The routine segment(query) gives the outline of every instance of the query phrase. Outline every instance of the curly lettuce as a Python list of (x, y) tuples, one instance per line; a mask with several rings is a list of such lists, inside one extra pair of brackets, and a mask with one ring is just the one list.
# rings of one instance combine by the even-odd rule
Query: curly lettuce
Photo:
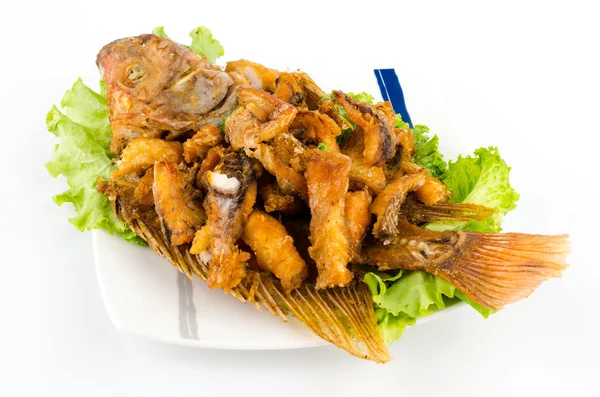
[(430, 130), (427, 126), (421, 125), (415, 125), (413, 130), (414, 144), (414, 151), (412, 161), (418, 165), (427, 169), (430, 175), (439, 179), (443, 179), (448, 166), (439, 150), (439, 140), (438, 135), (434, 135), (430, 139), (429, 134)]
[[(199, 55), (204, 56), (212, 63), (213, 63), (220, 57), (224, 55), (224, 48), (218, 40), (214, 39), (211, 31), (203, 25), (190, 31), (189, 35), (192, 39), (192, 42), (190, 46), (184, 45), (184, 47), (188, 48)], [(166, 33), (163, 25), (152, 29), (152, 34), (164, 38), (171, 39)]]
[(510, 186), (510, 168), (502, 158), (497, 148), (493, 147), (475, 149), (474, 156), (459, 157), (455, 162), (451, 161), (443, 180), (446, 185), (454, 194), (451, 201), (478, 204), (494, 209), (495, 213), (489, 218), (483, 221), (455, 222), (428, 224), (427, 228), (440, 231), (452, 229), (496, 233), (501, 231), (501, 223), (508, 212), (515, 209), (520, 195)]
[(46, 124), (49, 131), (61, 139), (50, 161), (46, 163), (46, 167), (52, 178), (62, 174), (66, 179), (69, 189), (52, 197), (56, 204), (72, 203), (76, 211), (76, 215), (68, 220), (80, 231), (98, 229), (103, 229), (112, 234), (120, 235), (127, 241), (143, 245), (146, 243), (126, 226), (119, 222), (112, 210), (109, 200), (103, 195), (97, 192), (96, 187), (99, 178), (107, 178), (115, 168), (112, 163), (113, 154), (107, 149), (110, 139), (110, 125), (108, 119), (108, 107), (106, 103), (104, 89), (98, 94), (78, 80), (65, 94), (61, 102), (64, 114), (54, 105), (46, 117)]

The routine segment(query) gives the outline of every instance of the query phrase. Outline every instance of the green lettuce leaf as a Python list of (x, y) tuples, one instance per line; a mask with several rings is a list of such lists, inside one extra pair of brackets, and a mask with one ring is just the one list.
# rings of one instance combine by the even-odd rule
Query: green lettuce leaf
[(170, 38), (166, 33), (164, 29), (164, 26), (160, 26), (158, 27), (157, 27), (152, 30), (152, 34), (153, 34), (162, 38), (170, 39)]
[(410, 129), (410, 125), (406, 122), (404, 122), (401, 115), (400, 114), (396, 114), (395, 121), (395, 128), (404, 129)]
[(430, 175), (436, 178), (443, 178), (447, 169), (447, 165), (439, 151), (439, 139), (437, 134), (430, 138), (429, 135), (429, 128), (423, 125), (415, 125), (413, 130), (414, 144), (414, 151), (412, 161), (418, 165), (427, 169)]
[[(224, 49), (218, 40), (214, 39), (211, 32), (207, 27), (202, 26), (192, 30), (188, 35), (192, 38), (192, 42), (190, 46), (184, 45), (183, 46), (190, 49), (199, 55), (204, 56), (213, 64), (216, 60), (216, 59), (224, 55)], [(163, 25), (152, 29), (152, 34), (164, 38), (171, 39), (166, 33)]]
[(439, 277), (430, 274), (424, 271), (410, 271), (408, 272), (400, 272), (392, 277), (388, 273), (374, 272), (367, 273), (363, 280), (369, 287), (372, 293), (375, 306), (377, 323), (386, 343), (390, 344), (400, 338), (406, 326), (415, 324), (416, 319), (426, 316), (457, 303), (462, 299), (486, 318), (495, 311), (482, 306), (474, 302), (449, 283)]
[(104, 96), (95, 92), (78, 80), (64, 96), (61, 105), (65, 110), (64, 114), (54, 105), (48, 114), (46, 120), (48, 130), (61, 139), (50, 161), (46, 163), (46, 167), (52, 178), (62, 174), (66, 179), (69, 186), (68, 190), (53, 197), (54, 201), (59, 205), (68, 202), (72, 203), (77, 213), (75, 217), (68, 219), (76, 228), (81, 231), (99, 228), (106, 230), (110, 233), (122, 235), (126, 240), (139, 244), (145, 245), (144, 241), (116, 219), (108, 199), (96, 191), (98, 177), (107, 178), (114, 168), (111, 159), (115, 156), (107, 149), (110, 139), (110, 127), (108, 119), (108, 108)]
[(191, 31), (189, 35), (192, 39), (192, 43), (190, 49), (198, 54), (207, 58), (211, 63), (215, 62), (217, 58), (224, 55), (224, 49), (218, 40), (214, 39), (211, 32), (208, 28), (201, 26)]
[(357, 93), (348, 92), (347, 95), (356, 100), (364, 102), (368, 104), (372, 104), (374, 100), (374, 96), (369, 94), (365, 92)]
[(511, 169), (501, 157), (497, 148), (489, 147), (475, 150), (474, 156), (459, 157), (457, 161), (450, 163), (443, 180), (446, 185), (455, 194), (450, 201), (480, 204), (496, 210), (492, 216), (484, 221), (456, 222), (430, 224), (426, 227), (432, 230), (447, 230), (451, 229), (484, 232), (499, 232), (505, 215), (515, 208), (520, 195), (511, 187), (509, 176)]
[(411, 326), (416, 324), (416, 319), (402, 313), (396, 316), (381, 308), (375, 308), (375, 316), (377, 320), (378, 328), (383, 338), (385, 343), (389, 345), (400, 339), (407, 326)]

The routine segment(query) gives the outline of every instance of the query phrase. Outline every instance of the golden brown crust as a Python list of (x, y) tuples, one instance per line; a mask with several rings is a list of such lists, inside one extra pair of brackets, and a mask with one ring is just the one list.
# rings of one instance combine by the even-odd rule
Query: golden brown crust
[(260, 161), (264, 168), (270, 173), (276, 177), (278, 187), (282, 193), (291, 195), (298, 194), (305, 198), (307, 197), (307, 189), (306, 180), (304, 176), (289, 165), (286, 164), (276, 155), (275, 150), (271, 145), (261, 144), (253, 151), (248, 151), (247, 154), (251, 157), (255, 158)]
[(134, 191), (134, 196), (141, 204), (150, 206), (154, 206), (153, 186), (154, 180), (154, 167), (150, 167), (146, 172), (142, 178), (140, 178), (139, 182)]
[(130, 141), (117, 162), (118, 169), (111, 174), (111, 179), (116, 179), (121, 178), (129, 174), (141, 174), (154, 165), (158, 161), (168, 161), (177, 164), (183, 160), (183, 145), (179, 142), (168, 142), (164, 140), (155, 138), (138, 138)]
[(211, 148), (218, 145), (224, 141), (224, 134), (215, 126), (211, 124), (203, 127), (193, 136), (183, 143), (183, 155), (186, 162), (189, 163), (195, 162), (203, 159)]
[(311, 247), (309, 249), (310, 256), (315, 260), (318, 270), (316, 286), (319, 289), (347, 285), (353, 278), (353, 274), (346, 268), (350, 257), (350, 250), (345, 215), (345, 197), (348, 190), (349, 180), (348, 175), (350, 170), (351, 162), (348, 157), (339, 153), (326, 152), (316, 149), (310, 149), (305, 152), (305, 158), (307, 166), (306, 177), (308, 185), (309, 206), (311, 211), (310, 234)]
[(363, 155), (365, 164), (371, 166), (381, 166), (386, 160), (392, 156), (393, 150), (391, 135), (391, 131), (393, 131), (393, 119), (390, 123), (387, 113), (375, 107), (359, 101), (354, 100), (340, 91), (334, 91), (335, 102), (343, 107), (346, 112), (347, 117), (359, 127), (363, 131), (364, 147)]
[(328, 116), (320, 113), (316, 111), (300, 110), (289, 128), (295, 135), (301, 137), (303, 140), (317, 144), (321, 143), (325, 145), (331, 153), (340, 151), (335, 138), (341, 134), (341, 130), (334, 120)]
[(156, 212), (160, 220), (165, 234), (172, 245), (181, 245), (192, 241), (196, 230), (200, 228), (204, 223), (206, 219), (206, 215), (202, 209), (193, 199), (194, 193), (191, 187), (186, 184), (183, 175), (176, 164), (166, 161), (155, 163), (154, 172), (153, 192)]
[(431, 205), (446, 201), (452, 196), (452, 192), (448, 189), (444, 183), (437, 179), (430, 176), (426, 176), (423, 185), (419, 188), (415, 190), (415, 195), (419, 200), (428, 205)]
[(273, 69), (266, 68), (265, 66), (244, 59), (228, 62), (226, 66), (225, 71), (231, 75), (234, 80), (236, 85), (242, 87), (250, 87), (256, 89), (261, 89), (270, 92), (274, 92), (276, 88), (276, 81), (279, 75), (279, 72)]
[(380, 193), (385, 187), (387, 182), (383, 167), (377, 166), (369, 166), (364, 162), (363, 153), (364, 149), (363, 134), (361, 130), (356, 130), (343, 142), (341, 152), (349, 157), (352, 163), (349, 176), (352, 181), (368, 186), (375, 193)]
[(302, 203), (298, 196), (294, 195), (286, 195), (280, 191), (276, 184), (270, 183), (261, 184), (260, 190), (260, 194), (264, 204), (265, 211), (269, 213), (276, 211), (288, 214), (293, 214), (299, 211), (302, 207)]
[(294, 245), (293, 240), (286, 230), (284, 226), (271, 216), (259, 210), (254, 210), (249, 217), (244, 226), (242, 237), (244, 241), (253, 251), (256, 256), (259, 267), (264, 270), (270, 271), (280, 280), (285, 291), (289, 293), (292, 290), (299, 287), (308, 274), (308, 269), (306, 264), (299, 254)]
[(371, 223), (372, 216), (369, 210), (369, 206), (372, 201), (372, 197), (367, 190), (359, 190), (361, 191), (349, 192), (347, 193), (345, 199), (345, 208), (346, 222), (351, 255), (351, 260), (358, 257), (360, 253), (360, 249), (362, 242)]
[(297, 113), (297, 109), (293, 106), (283, 101), (264, 91), (251, 88), (240, 88), (238, 91), (238, 100), (240, 107), (227, 118), (224, 128), (227, 138), (231, 145), (235, 149), (254, 148), (258, 146), (261, 142), (265, 142), (270, 140), (280, 133), (285, 132)]
[(376, 216), (377, 220), (373, 228), (373, 234), (378, 238), (385, 238), (396, 235), (399, 232), (397, 227), (400, 207), (404, 201), (408, 192), (413, 191), (421, 187), (425, 182), (426, 175), (423, 173), (418, 173), (401, 176), (386, 186), (386, 187), (375, 199), (372, 203), (369, 208), (372, 214)]
[(281, 72), (276, 81), (276, 88), (273, 94), (275, 97), (294, 106), (299, 107), (305, 107), (303, 87), (301, 83), (301, 76), (296, 73)]

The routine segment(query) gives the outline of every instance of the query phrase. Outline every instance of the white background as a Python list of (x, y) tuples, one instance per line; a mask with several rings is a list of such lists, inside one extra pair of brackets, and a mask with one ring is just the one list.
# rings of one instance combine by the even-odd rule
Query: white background
[[(598, 52), (599, 26), (593, 2), (500, 2), (495, 7), (474, 2), (455, 2), (407, 4), (398, 2), (275, 2), (271, 4), (196, 1), (189, 4), (113, 1), (96, 2), (12, 2), (1, 5), (0, 95), (2, 180), (0, 193), (0, 395), (90, 396), (351, 395), (371, 394), (468, 396), (545, 395), (599, 396), (600, 336), (597, 286), (600, 280), (598, 257), (598, 190), (600, 86)], [(71, 209), (55, 207), (50, 197), (64, 188), (64, 181), (50, 179), (44, 167), (55, 141), (43, 126), (46, 113), (78, 76), (94, 86), (98, 78), (94, 62), (99, 47), (114, 39), (150, 31), (154, 26), (165, 25), (171, 37), (185, 42), (188, 30), (204, 23), (225, 46), (226, 60), (244, 57), (279, 68), (328, 69), (338, 70), (405, 63), (417, 64), (445, 98), (470, 149), (486, 145), (499, 146), (506, 161), (513, 166), (512, 182), (522, 196), (517, 210), (506, 218), (505, 230), (539, 233), (571, 233), (571, 266), (562, 279), (545, 283), (533, 296), (484, 321), (474, 311), (462, 311), (409, 330), (391, 350), (395, 360), (387, 365), (377, 365), (354, 358), (333, 347), (283, 351), (220, 351), (158, 344), (114, 329), (105, 312), (95, 276), (90, 235), (77, 232), (67, 221)]]

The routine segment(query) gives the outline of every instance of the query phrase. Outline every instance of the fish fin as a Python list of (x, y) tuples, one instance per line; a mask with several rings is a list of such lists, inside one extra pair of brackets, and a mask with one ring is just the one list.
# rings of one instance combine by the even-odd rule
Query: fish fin
[[(380, 363), (388, 362), (391, 358), (377, 326), (371, 292), (366, 284), (357, 280), (342, 288), (334, 288), (317, 291), (314, 284), (307, 283), (287, 294), (278, 279), (270, 273), (256, 271), (248, 269), (247, 274), (237, 286), (227, 292), (242, 302), (252, 303), (259, 310), (265, 309), (285, 322), (289, 313), (296, 317), (321, 338), (345, 350), (354, 356)], [(112, 204), (118, 218), (129, 226), (136, 234), (144, 239), (155, 252), (169, 260), (174, 267), (191, 277), (193, 275), (206, 282), (209, 274), (209, 265), (201, 261), (199, 256), (190, 254), (189, 245), (171, 246), (160, 227), (160, 223), (155, 220), (156, 214), (140, 212), (128, 199), (128, 195), (122, 195)]]
[(412, 223), (417, 223), (445, 221), (472, 221), (470, 220), (480, 221), (485, 220), (496, 212), (492, 209), (481, 205), (468, 203), (453, 203), (449, 202), (427, 205), (409, 196), (400, 209), (401, 216), (407, 219)]
[(566, 257), (570, 250), (568, 235), (557, 235), (553, 236), (512, 233), (491, 234), (483, 233), (459, 233), (458, 253), (447, 260), (426, 270), (443, 278), (452, 284), (474, 301), (486, 307), (499, 309), (506, 305), (527, 297), (543, 282), (553, 277), (560, 277), (563, 270), (567, 269)]

